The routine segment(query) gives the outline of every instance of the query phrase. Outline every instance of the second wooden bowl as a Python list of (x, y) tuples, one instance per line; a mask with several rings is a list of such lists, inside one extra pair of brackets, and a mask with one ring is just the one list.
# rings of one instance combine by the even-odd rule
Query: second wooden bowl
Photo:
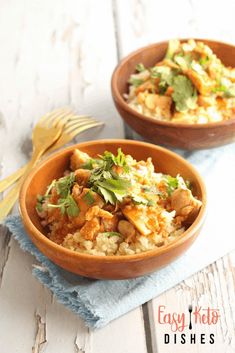
[[(138, 63), (143, 63), (146, 67), (150, 67), (162, 60), (166, 52), (168, 42), (160, 42), (140, 49), (132, 53), (121, 61), (113, 73), (111, 85), (113, 99), (117, 109), (125, 122), (139, 134), (150, 141), (155, 143), (189, 150), (210, 148), (230, 143), (235, 141), (235, 116), (229, 120), (220, 122), (204, 124), (188, 124), (167, 122), (144, 116), (130, 108), (123, 97), (123, 94), (128, 92), (128, 80), (131, 74), (135, 73), (135, 68)], [(235, 46), (228, 44), (216, 41), (200, 39), (196, 39), (196, 41), (202, 41), (211, 48), (216, 55), (220, 58), (224, 65), (228, 66), (235, 67)], [(181, 41), (188, 41), (186, 39)]]

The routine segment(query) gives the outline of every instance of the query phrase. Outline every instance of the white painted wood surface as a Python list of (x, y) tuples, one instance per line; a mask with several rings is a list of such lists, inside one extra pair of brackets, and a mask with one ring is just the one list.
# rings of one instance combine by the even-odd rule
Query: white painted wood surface
[[(105, 128), (93, 130), (78, 137), (77, 141), (89, 139), (109, 137), (124, 137), (123, 125), (113, 106), (110, 91), (110, 79), (112, 71), (119, 59), (134, 49), (149, 43), (172, 37), (204, 37), (217, 38), (235, 43), (235, 33), (233, 29), (235, 2), (231, 0), (220, 1), (184, 0), (173, 1), (145, 0), (47, 0), (14, 0), (8, 1), (0, 0), (0, 41), (1, 45), (0, 68), (0, 148), (1, 176), (6, 176), (26, 161), (30, 153), (30, 137), (33, 124), (42, 114), (54, 108), (67, 105), (71, 106), (81, 113), (91, 114), (106, 123)], [(82, 352), (91, 353), (128, 352), (126, 353), (177, 352), (223, 352), (230, 353), (235, 351), (234, 332), (235, 253), (230, 254), (149, 303), (125, 315), (98, 331), (89, 331), (78, 317), (56, 302), (50, 292), (46, 289), (32, 276), (31, 271), (34, 260), (30, 255), (23, 253), (5, 229), (1, 229), (0, 244), (0, 353), (16, 352), (23, 353), (29, 352), (62, 353)], [(162, 345), (162, 329), (156, 321), (156, 309), (159, 304), (168, 306), (180, 311), (185, 309), (189, 303), (201, 303), (222, 308), (222, 318), (216, 334), (219, 339), (219, 345), (201, 348), (198, 344), (192, 346)]]

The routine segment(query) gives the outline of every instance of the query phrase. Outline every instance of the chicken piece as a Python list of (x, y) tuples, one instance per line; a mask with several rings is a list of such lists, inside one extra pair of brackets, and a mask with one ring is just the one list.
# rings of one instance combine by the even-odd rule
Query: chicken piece
[(94, 217), (100, 217), (110, 219), (114, 218), (113, 217), (113, 215), (111, 213), (100, 208), (100, 207), (96, 205), (92, 207), (86, 212), (86, 220), (90, 220)]
[(125, 241), (128, 242), (132, 240), (135, 236), (136, 235), (136, 231), (133, 225), (129, 222), (125, 220), (120, 220), (118, 224), (118, 231), (125, 237)]
[(145, 100), (145, 104), (148, 109), (153, 110), (158, 109), (162, 115), (167, 117), (171, 115), (171, 107), (172, 101), (171, 97), (161, 95), (153, 94), (148, 94)]
[(76, 182), (80, 185), (85, 186), (86, 186), (90, 177), (91, 173), (91, 171), (86, 169), (76, 169), (74, 173)]
[(87, 240), (93, 240), (98, 233), (100, 229), (100, 221), (98, 217), (95, 217), (88, 221), (86, 221), (86, 222), (82, 228), (80, 230), (80, 234)]
[(146, 213), (146, 207), (141, 205), (126, 205), (122, 210), (122, 211), (125, 216), (137, 229), (141, 234), (145, 235), (149, 235), (151, 232), (151, 230), (146, 226), (148, 219)]
[(70, 164), (71, 170), (75, 171), (77, 169), (81, 168), (82, 165), (87, 162), (90, 158), (88, 154), (79, 150), (80, 149), (75, 149), (70, 159)]
[(101, 219), (101, 223), (104, 229), (103, 231), (105, 232), (109, 232), (116, 231), (117, 229), (117, 227), (119, 219), (118, 215), (114, 214), (112, 218), (103, 218)]
[(185, 73), (195, 86), (199, 92), (200, 94), (205, 95), (210, 95), (210, 94), (212, 90), (215, 86), (216, 82), (215, 81), (210, 79), (208, 75), (200, 75), (196, 72), (194, 70), (188, 69), (190, 70), (185, 71)]
[(202, 204), (202, 202), (194, 197), (189, 189), (177, 189), (172, 193), (171, 198), (171, 206), (176, 212), (176, 216), (180, 216), (182, 217), (182, 221), (193, 222), (197, 216)]
[[(80, 227), (85, 223), (86, 219), (85, 215), (89, 208), (96, 205), (100, 207), (100, 208), (103, 207), (104, 203), (103, 198), (102, 200), (101, 196), (87, 188), (83, 188), (83, 191), (78, 195), (75, 194), (77, 193), (72, 192), (72, 194), (79, 207), (80, 211), (79, 215), (76, 217), (72, 217), (71, 222), (79, 228)], [(87, 201), (86, 194), (89, 193), (94, 201), (93, 201), (92, 205)]]

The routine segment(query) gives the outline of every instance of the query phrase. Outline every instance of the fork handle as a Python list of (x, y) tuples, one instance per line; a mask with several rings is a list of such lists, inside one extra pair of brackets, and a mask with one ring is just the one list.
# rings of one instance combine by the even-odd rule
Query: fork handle
[(8, 188), (11, 185), (19, 179), (25, 172), (27, 168), (28, 164), (26, 164), (26, 165), (18, 169), (18, 170), (7, 177), (0, 181), (0, 192), (2, 192)]
[(25, 168), (25, 174), (9, 192), (0, 203), (0, 221), (2, 221), (9, 213), (12, 209), (18, 198), (20, 189), (22, 184), (31, 168), (35, 165), (40, 158), (42, 154), (44, 151), (40, 150), (42, 151), (34, 151), (31, 161), (29, 162)]
[(19, 194), (20, 188), (22, 184), (23, 180), (23, 177), (21, 182), (21, 179), (9, 192), (6, 196), (0, 203), (0, 221), (2, 221), (9, 213), (17, 200)]
[[(4, 191), (5, 190), (16, 181), (30, 169), (28, 168), (32, 168), (37, 162), (40, 158), (44, 151), (35, 151), (32, 156), (32, 158), (29, 163), (28, 163), (24, 166), (18, 169), (18, 170), (7, 177), (0, 181), (0, 192)], [(0, 204), (1, 206), (1, 202)]]

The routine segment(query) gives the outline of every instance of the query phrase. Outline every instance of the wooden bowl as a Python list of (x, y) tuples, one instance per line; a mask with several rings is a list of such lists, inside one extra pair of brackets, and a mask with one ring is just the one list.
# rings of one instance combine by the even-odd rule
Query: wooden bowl
[[(22, 218), (25, 228), (29, 236), (38, 249), (56, 264), (67, 270), (80, 275), (93, 278), (104, 279), (123, 279), (136, 277), (144, 275), (170, 263), (184, 252), (193, 242), (199, 233), (205, 217), (206, 197), (205, 187), (201, 178), (195, 169), (185, 160), (176, 154), (164, 148), (143, 142), (123, 140), (99, 140), (78, 144), (65, 149), (53, 155), (33, 169), (27, 177), (21, 189), (19, 201)], [(86, 152), (92, 156), (103, 153), (106, 150), (116, 153), (118, 147), (121, 147), (124, 153), (130, 154), (138, 160), (145, 159), (151, 155), (154, 164), (157, 171), (176, 176), (178, 173), (190, 181), (193, 187), (193, 192), (202, 202), (202, 207), (195, 221), (184, 233), (180, 238), (166, 246), (153, 250), (135, 255), (121, 256), (97, 256), (75, 252), (65, 248), (53, 242), (46, 237), (46, 233), (40, 223), (40, 220), (35, 209), (37, 195), (45, 193), (47, 187), (53, 179), (60, 177), (69, 165), (69, 159), (74, 149), (78, 148)]]
[[(189, 150), (209, 148), (227, 144), (235, 141), (235, 116), (229, 120), (225, 121), (203, 124), (188, 124), (162, 121), (149, 117), (143, 115), (130, 108), (123, 97), (123, 94), (128, 92), (128, 80), (131, 74), (135, 73), (135, 68), (138, 63), (143, 63), (146, 67), (150, 67), (162, 60), (165, 55), (168, 44), (168, 41), (153, 44), (140, 49), (132, 53), (122, 60), (115, 70), (112, 76), (111, 86), (113, 99), (117, 109), (125, 122), (139, 134), (152, 142), (156, 143)], [(216, 41), (200, 39), (196, 39), (196, 41), (202, 41), (211, 48), (226, 66), (235, 67), (235, 46), (228, 44)], [(185, 38), (183, 42), (188, 41)]]

